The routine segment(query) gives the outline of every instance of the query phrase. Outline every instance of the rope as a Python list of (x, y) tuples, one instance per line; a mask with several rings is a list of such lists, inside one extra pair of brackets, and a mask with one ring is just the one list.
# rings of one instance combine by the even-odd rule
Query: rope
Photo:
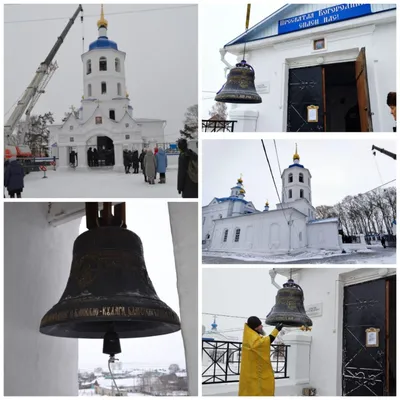
[(378, 164), (376, 156), (372, 156), (374, 157), (375, 165), (377, 169), (382, 185), (383, 183), (383, 181), (382, 177)]

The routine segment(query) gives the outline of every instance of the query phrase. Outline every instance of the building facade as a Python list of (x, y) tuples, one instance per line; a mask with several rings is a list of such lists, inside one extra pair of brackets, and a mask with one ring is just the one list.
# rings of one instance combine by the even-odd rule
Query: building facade
[(235, 131), (252, 131), (327, 132), (392, 131), (395, 123), (386, 104), (387, 93), (396, 91), (396, 4), (288, 4), (225, 45), (221, 52), (222, 60), (227, 52), (236, 55), (239, 62), (243, 57), (244, 44), (246, 47), (246, 61), (254, 68), (256, 89), (262, 100), (261, 104), (232, 105), (228, 119), (237, 121)]
[(258, 255), (304, 249), (319, 249), (340, 250), (342, 245), (341, 237), (338, 233), (339, 223), (337, 218), (332, 218), (321, 220), (315, 219), (315, 209), (312, 204), (311, 177), (310, 171), (301, 164), (297, 148), (293, 158), (293, 163), (284, 170), (281, 177), (282, 181), (282, 203), (276, 205), (276, 210), (271, 210), (267, 201), (263, 211), (257, 210), (252, 203), (244, 200), (245, 194), (242, 178), (238, 179), (236, 186), (232, 187), (230, 196), (223, 198), (214, 198), (207, 206), (203, 207), (203, 230), (202, 239), (204, 248), (210, 251), (222, 251), (244, 253)]
[[(72, 112), (62, 125), (56, 125), (50, 126), (50, 133), (53, 152), (59, 159), (59, 168), (70, 168), (70, 154), (73, 149), (77, 154), (77, 161), (73, 167), (80, 168), (88, 168), (87, 152), (89, 148), (96, 149), (100, 160), (107, 154), (110, 161), (104, 164), (111, 166), (116, 170), (123, 170), (123, 150), (136, 150), (140, 151), (146, 146), (155, 147), (156, 143), (164, 143), (164, 129), (166, 124), (166, 120), (133, 118), (133, 108), (132, 108), (126, 86), (125, 71), (125, 61), (126, 53), (118, 49), (118, 44), (107, 37), (108, 22), (104, 17), (103, 6), (98, 24), (98, 39), (89, 45), (89, 50), (82, 55), (83, 73), (83, 85), (84, 91), (78, 113)], [(56, 152), (54, 148), (55, 142), (57, 146)]]

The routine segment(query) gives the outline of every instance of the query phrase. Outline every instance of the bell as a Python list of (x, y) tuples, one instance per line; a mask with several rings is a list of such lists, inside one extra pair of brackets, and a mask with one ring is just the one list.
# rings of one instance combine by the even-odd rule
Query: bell
[(261, 103), (262, 101), (261, 97), (257, 94), (254, 83), (255, 77), (254, 69), (242, 59), (241, 63), (236, 64), (236, 67), (230, 70), (226, 83), (217, 94), (214, 101), (229, 103), (249, 104), (252, 103)]
[(276, 303), (275, 305), (267, 316), (265, 323), (269, 325), (274, 325), (281, 323), (287, 327), (299, 327), (304, 326), (308, 327), (312, 326), (312, 320), (307, 315), (304, 308), (304, 296), (303, 291), (299, 285), (295, 284), (293, 280), (289, 279), (287, 283), (284, 284), (282, 289), (279, 289), (276, 298)]
[(105, 338), (111, 348), (110, 353), (120, 353), (119, 345), (116, 341), (118, 337), (123, 338), (146, 337), (167, 334), (180, 330), (180, 322), (176, 313), (159, 299), (147, 272), (143, 254), (142, 242), (137, 235), (121, 226), (97, 226), (80, 235), (75, 241), (73, 249), (73, 257), (70, 275), (65, 290), (58, 303), (45, 314), (40, 325), (40, 332), (52, 336), (78, 338)]

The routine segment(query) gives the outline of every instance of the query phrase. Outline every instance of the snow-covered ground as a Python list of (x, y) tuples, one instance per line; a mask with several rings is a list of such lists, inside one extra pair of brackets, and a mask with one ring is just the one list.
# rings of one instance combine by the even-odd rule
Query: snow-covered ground
[[(79, 396), (89, 396), (104, 397), (105, 395), (96, 394), (95, 391), (95, 389), (82, 389), (80, 390), (79, 391)], [(141, 393), (127, 393), (127, 396), (148, 396), (148, 395)], [(112, 396), (108, 396), (106, 397), (110, 397)]]
[(260, 256), (255, 256), (250, 254), (222, 252), (203, 252), (203, 264), (253, 263), (257, 264), (262, 263), (284, 264), (288, 263), (307, 264), (311, 263), (342, 264), (396, 264), (396, 250), (392, 248), (383, 249), (382, 247), (374, 247), (370, 249), (366, 249), (350, 252), (343, 254), (339, 251), (315, 250), (316, 251), (308, 250), (289, 254), (285, 253), (279, 254)]
[[(49, 179), (43, 179), (43, 172), (33, 172), (27, 175), (24, 180), (25, 187), (22, 194), (22, 198), (175, 198), (180, 197), (177, 191), (177, 166), (167, 170), (166, 177), (166, 184), (158, 184), (150, 185), (144, 182), (144, 177), (142, 173), (136, 174), (127, 174), (110, 170), (88, 170), (82, 171), (78, 170), (56, 171), (49, 169), (46, 173)], [(7, 198), (8, 193), (5, 191)]]

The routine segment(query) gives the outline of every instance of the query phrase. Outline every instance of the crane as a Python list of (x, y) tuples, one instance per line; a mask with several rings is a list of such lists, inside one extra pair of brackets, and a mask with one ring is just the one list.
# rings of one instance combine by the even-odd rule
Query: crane
[(382, 148), (377, 147), (374, 145), (373, 145), (371, 150), (375, 152), (372, 154), (376, 155), (376, 152), (373, 150), (377, 150), (382, 153), (396, 160), (396, 154), (390, 152)]
[(45, 61), (41, 63), (36, 71), (35, 75), (22, 96), (11, 115), (4, 126), (5, 143), (10, 143), (12, 133), (25, 112), (27, 116), (27, 125), (29, 121), (30, 112), (36, 103), (39, 97), (44, 91), (44, 89), (56, 68), (56, 63), (52, 65), (52, 61), (77, 17), (79, 12), (83, 11), (82, 5), (79, 4), (78, 8), (70, 19), (67, 25), (64, 29), (46, 58)]

